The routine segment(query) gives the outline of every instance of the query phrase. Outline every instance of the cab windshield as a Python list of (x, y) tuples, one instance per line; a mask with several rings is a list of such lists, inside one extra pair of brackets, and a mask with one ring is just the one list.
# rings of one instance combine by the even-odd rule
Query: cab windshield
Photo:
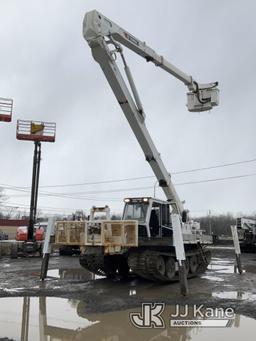
[(126, 220), (137, 220), (140, 222), (145, 222), (146, 218), (147, 211), (148, 207), (148, 203), (143, 203), (139, 202), (141, 203), (126, 203), (124, 211), (124, 214), (123, 219)]

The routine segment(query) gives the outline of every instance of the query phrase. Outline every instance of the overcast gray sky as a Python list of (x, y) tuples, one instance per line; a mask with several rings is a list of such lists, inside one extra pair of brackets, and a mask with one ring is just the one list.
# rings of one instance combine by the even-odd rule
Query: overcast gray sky
[[(220, 105), (209, 113), (189, 113), (186, 108), (186, 88), (181, 82), (126, 50), (127, 59), (134, 76), (146, 113), (146, 124), (168, 170), (172, 172), (248, 160), (256, 158), (255, 109), (255, 96), (256, 24), (255, 19), (256, 3), (252, 0), (237, 1), (173, 0), (143, 1), (91, 0), (0, 0), (0, 96), (14, 98), (13, 120), (11, 124), (0, 122), (0, 186), (30, 186), (33, 148), (33, 143), (15, 140), (15, 131), (17, 118), (57, 122), (57, 138), (54, 144), (44, 143), (42, 147), (42, 158), (40, 182), (41, 186), (80, 183), (153, 175), (135, 138), (99, 66), (93, 59), (89, 48), (82, 35), (82, 22), (85, 12), (96, 9), (142, 40), (164, 57), (200, 82), (220, 81)], [(186, 206), (195, 214), (204, 214), (210, 209), (214, 212), (252, 213), (256, 211), (255, 203), (256, 175), (232, 180), (176, 186), (181, 199), (186, 199)], [(73, 198), (64, 198), (40, 195), (39, 206), (50, 212), (59, 212), (82, 208), (87, 210), (93, 205), (109, 204), (112, 210), (120, 211), (123, 205), (122, 197), (153, 195), (154, 177), (143, 180), (85, 186), (40, 189), (51, 193), (84, 192), (82, 200), (72, 193)], [(256, 173), (256, 161), (238, 165), (197, 172), (173, 175), (173, 181), (178, 184), (187, 182)], [(6, 189), (5, 193), (10, 197), (5, 205), (29, 205), (29, 195)], [(156, 190), (158, 197), (164, 198), (160, 188)], [(137, 187), (146, 189), (129, 190)]]

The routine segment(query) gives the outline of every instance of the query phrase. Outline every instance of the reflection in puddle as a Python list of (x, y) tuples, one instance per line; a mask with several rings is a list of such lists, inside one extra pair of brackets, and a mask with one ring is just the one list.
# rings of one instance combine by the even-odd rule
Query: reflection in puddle
[(129, 296), (135, 296), (137, 293), (136, 289), (130, 289), (129, 292)]
[(220, 258), (216, 257), (212, 257), (212, 262), (225, 263), (229, 262), (226, 260), (224, 260)]
[[(79, 302), (74, 300), (70, 300), (57, 298), (31, 298), (27, 297), (23, 298), (18, 297), (16, 298), (0, 298), (0, 339), (6, 337), (16, 340), (47, 340), (39, 333), (43, 333), (54, 336), (55, 332), (61, 330), (63, 331), (63, 337), (65, 329), (74, 336), (76, 331), (80, 328), (85, 328), (94, 323), (76, 315), (76, 308)], [(59, 340), (69, 340), (61, 337)], [(46, 318), (49, 325), (46, 325)], [(47, 313), (46, 310), (46, 304), (47, 306)], [(75, 331), (72, 334), (71, 331)]]
[(201, 276), (201, 278), (206, 279), (212, 281), (223, 282), (224, 280), (225, 279), (214, 276), (205, 275)]
[(60, 278), (59, 270), (57, 269), (51, 269), (53, 270), (48, 270), (47, 275), (47, 276), (56, 278)]
[(12, 289), (4, 287), (0, 287), (0, 289), (6, 292), (10, 292), (10, 293), (14, 292), (18, 292), (24, 290), (24, 287), (18, 288), (10, 288)]
[(222, 264), (224, 265), (209, 264), (208, 266), (208, 270), (213, 270), (218, 273), (234, 273), (234, 265), (226, 265)]
[(256, 268), (254, 264), (247, 264), (243, 262), (242, 267), (244, 268), (244, 272), (256, 273)]
[(98, 279), (102, 279), (106, 278), (106, 276), (96, 275), (98, 274), (92, 274), (92, 279), (97, 280)]
[[(170, 316), (175, 310), (173, 306), (166, 306), (161, 318), (165, 321), (165, 327), (161, 329), (139, 329), (132, 325), (129, 318), (129, 312), (139, 312), (140, 308), (114, 312), (95, 314), (88, 313), (86, 304), (82, 301), (72, 300), (50, 297), (31, 298), (27, 297), (23, 298), (0, 298), (0, 339), (4, 337), (15, 340), (31, 341), (38, 340), (42, 341), (95, 340), (123, 341), (134, 340), (146, 341), (161, 340), (185, 341), (188, 340), (210, 340), (229, 338), (234, 341), (243, 339), (249, 339), (252, 334), (255, 327), (255, 320), (238, 315), (232, 320), (230, 328), (174, 327), (169, 327)], [(186, 319), (193, 318), (190, 309)]]
[(219, 250), (217, 249), (222, 250), (234, 250), (234, 247), (232, 246), (222, 245), (224, 246), (219, 245), (215, 245), (213, 246), (208, 246), (209, 249), (212, 249)]
[[(95, 276), (91, 273), (86, 270), (81, 268), (82, 269), (54, 269), (48, 270), (47, 275), (48, 277), (52, 277), (58, 279), (65, 279), (74, 280), (87, 281), (95, 278), (96, 276), (95, 274)], [(97, 276), (98, 277), (101, 278), (101, 276)]]

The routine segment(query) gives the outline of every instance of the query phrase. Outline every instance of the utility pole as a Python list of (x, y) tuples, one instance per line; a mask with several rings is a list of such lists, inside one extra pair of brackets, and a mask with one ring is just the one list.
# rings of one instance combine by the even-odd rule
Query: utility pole
[(209, 234), (212, 235), (212, 231), (211, 220), (211, 212), (210, 208), (208, 212), (209, 220)]

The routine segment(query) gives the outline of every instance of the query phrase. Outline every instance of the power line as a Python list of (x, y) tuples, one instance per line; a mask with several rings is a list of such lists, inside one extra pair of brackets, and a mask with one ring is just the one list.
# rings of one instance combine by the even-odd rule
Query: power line
[[(110, 183), (141, 180), (144, 179), (155, 178), (154, 174), (151, 176), (136, 177), (130, 178), (111, 180), (107, 180), (103, 181), (82, 183), (72, 184), (56, 185), (40, 186), (41, 188), (66, 187), (81, 186), (92, 185)], [(211, 166), (192, 169), (189, 170), (175, 171), (170, 174), (174, 175), (196, 172), (201, 171), (225, 167), (232, 166), (240, 164), (251, 163), (256, 161), (256, 158), (248, 160), (240, 161), (239, 161), (231, 163), (226, 163), (224, 164)]]
[[(16, 216), (14, 215), (18, 213), (25, 215), (28, 215), (29, 213), (29, 208), (21, 207), (23, 206), (18, 207), (14, 206), (11, 206), (1, 209), (1, 212), (6, 212), (12, 216)], [(55, 210), (47, 209), (43, 209), (41, 213), (39, 214), (41, 217), (42, 213), (43, 215), (52, 216), (60, 215), (62, 216), (66, 216), (72, 213), (71, 211), (67, 213), (68, 212), (63, 212)]]
[(54, 192), (41, 192), (41, 193), (49, 195), (49, 196), (54, 193), (55, 194), (61, 196), (70, 196), (68, 195), (74, 196), (78, 196), (86, 194), (98, 194), (111, 193), (115, 193), (129, 191), (137, 190), (152, 189), (153, 186), (152, 185), (150, 186), (137, 187), (127, 188), (109, 189), (104, 190), (90, 191), (71, 192), (56, 193)]
[(250, 173), (252, 174), (248, 174), (233, 176), (218, 178), (202, 180), (196, 181), (192, 181), (181, 183), (174, 184), (177, 186), (184, 185), (186, 185), (195, 184), (211, 182), (222, 181), (234, 179), (249, 177), (256, 176), (256, 173)]
[[(59, 210), (66, 210), (70, 211), (79, 210), (81, 209), (75, 208), (65, 208), (61, 207), (45, 206), (39, 206), (38, 209), (42, 209)], [(14, 202), (8, 202), (8, 205), (3, 205), (1, 208), (1, 209), (7, 207), (14, 207), (14, 208), (18, 206), (19, 207), (29, 208), (31, 206), (27, 204), (22, 204)]]
[(116, 183), (130, 181), (134, 181), (138, 180), (154, 178), (155, 176), (153, 175), (151, 176), (146, 176), (127, 178), (119, 179), (107, 180), (92, 182), (78, 183), (72, 184), (56, 185), (52, 185), (40, 186), (40, 188), (47, 188), (64, 187), (70, 187), (81, 186), (96, 185), (112, 183)]
[[(73, 196), (73, 193), (65, 193), (61, 193), (49, 192), (47, 193), (43, 192), (39, 192), (39, 195), (48, 197), (55, 196), (59, 197), (68, 198), (72, 197), (73, 198), (78, 198)], [(83, 197), (87, 200), (91, 200), (106, 201), (113, 201), (120, 200), (120, 198), (114, 197), (116, 198), (106, 197), (100, 197), (102, 198), (96, 197), (86, 197), (88, 198)], [(10, 194), (10, 196), (14, 198), (18, 198), (29, 197), (30, 195), (29, 191), (25, 194)], [(9, 190), (15, 191), (15, 189), (11, 189)], [(99, 193), (101, 193), (100, 191)]]
[[(78, 183), (68, 184), (50, 185), (38, 186), (41, 188), (47, 188), (66, 187), (84, 186), (93, 185), (97, 185), (111, 183), (116, 183), (130, 181), (134, 181), (146, 179), (155, 178), (155, 177), (156, 176), (152, 175), (150, 176), (132, 177), (128, 178), (116, 179), (99, 181), (89, 182)], [(247, 160), (239, 161), (238, 161), (230, 163), (224, 163), (222, 164), (205, 167), (191, 169), (187, 170), (175, 171), (170, 174), (174, 175), (203, 171), (207, 170), (220, 168), (232, 166), (236, 165), (249, 163), (256, 162), (256, 158), (255, 158)], [(26, 189), (31, 187), (29, 186), (26, 186), (22, 187), (18, 187), (21, 189)]]
[[(74, 211), (78, 211), (83, 210), (84, 212), (84, 209), (76, 208), (60, 208), (54, 207), (40, 206), (39, 208), (38, 206), (38, 211), (42, 210), (43, 213), (49, 215), (49, 212), (56, 215), (56, 214), (63, 215), (67, 215), (73, 213)], [(22, 211), (26, 212), (29, 211), (29, 205), (21, 204), (17, 203), (13, 203), (9, 202), (8, 205), (5, 205), (0, 208), (0, 211), (11, 212), (9, 211), (13, 209), (16, 211), (22, 212)]]
[[(48, 192), (44, 192), (40, 191), (39, 194), (40, 196), (55, 197), (63, 198), (78, 199), (80, 198), (79, 196), (77, 197), (72, 196), (73, 193), (62, 193)], [(30, 195), (30, 191), (22, 188), (10, 185), (2, 184), (0, 184), (4, 189), (21, 192), (23, 192), (28, 193), (23, 196), (28, 196)], [(119, 201), (119, 199), (117, 198), (107, 198), (89, 197), (81, 197), (83, 200), (94, 201), (104, 201), (108, 200), (115, 201)], [(89, 192), (87, 194), (92, 194), (95, 192)], [(97, 191), (94, 193), (102, 193)], [(111, 191), (105, 191), (106, 193)], [(118, 191), (122, 191), (124, 190), (120, 190)], [(84, 193), (85, 195), (86, 193), (86, 192)]]
[[(180, 183), (176, 183), (175, 186), (190, 185), (204, 183), (214, 182), (221, 181), (230, 180), (249, 177), (256, 176), (256, 173), (251, 173), (249, 174), (245, 174), (233, 176), (202, 180), (196, 181), (192, 181)], [(49, 212), (53, 212), (56, 214), (62, 214), (64, 213), (59, 211), (62, 210), (68, 210), (73, 211), (78, 209), (59, 208), (49, 207), (43, 206), (39, 206), (41, 207), (37, 208), (43, 210), (44, 213)], [(29, 205), (24, 205), (16, 203), (11, 203), (9, 202), (8, 204), (16, 205), (17, 206), (12, 206), (2, 205), (1, 210), (8, 210), (8, 207), (14, 208), (20, 210), (24, 210), (29, 209)], [(63, 195), (62, 196), (52, 193), (51, 196), (55, 197), (66, 198), (70, 198), (80, 200), (101, 200), (103, 199), (91, 198), (86, 198), (81, 196), (79, 197), (75, 197)], [(128, 191), (137, 190), (148, 189), (152, 189), (152, 186), (149, 186), (145, 187), (141, 187), (126, 189), (119, 189), (119, 191)], [(117, 197), (115, 201), (121, 201)]]
[(230, 163), (226, 163), (218, 165), (205, 167), (197, 168), (189, 170), (185, 170), (176, 172), (172, 172), (172, 174), (176, 174), (189, 173), (194, 172), (207, 170), (212, 169), (227, 167), (242, 164), (255, 162), (256, 160), (256, 158), (253, 159), (241, 161), (238, 161)]
[[(83, 194), (95, 194), (121, 192), (139, 191), (144, 190), (151, 189), (154, 187), (150, 186), (145, 186), (143, 187), (123, 188), (111, 190), (95, 191), (79, 192), (73, 193), (69, 193), (39, 192), (40, 196), (42, 196), (64, 198), (80, 200), (97, 201), (104, 201), (107, 199), (99, 198), (89, 197), (84, 197)], [(248, 174), (244, 174), (240, 175), (223, 177), (219, 178), (208, 179), (178, 183), (173, 185), (178, 186), (196, 184), (213, 182), (222, 181), (236, 179), (250, 177), (252, 177), (256, 175), (256, 173), (252, 173)], [(18, 188), (16, 190), (14, 186), (9, 186), (9, 189), (16, 191), (25, 191)], [(108, 200), (113, 201), (118, 201), (121, 199), (117, 198), (108, 199)]]

